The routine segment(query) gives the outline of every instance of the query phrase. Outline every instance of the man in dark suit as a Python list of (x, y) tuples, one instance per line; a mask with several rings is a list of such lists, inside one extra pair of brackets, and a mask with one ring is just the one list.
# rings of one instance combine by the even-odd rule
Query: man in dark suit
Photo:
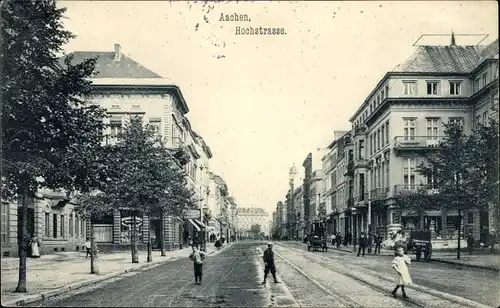
[(365, 255), (365, 251), (367, 243), (367, 239), (365, 234), (366, 233), (362, 232), (359, 239), (359, 245), (358, 252), (357, 256), (359, 257), (362, 250), (362, 254), (364, 258)]
[(266, 282), (267, 276), (268, 275), (270, 271), (272, 275), (275, 283), (279, 283), (276, 277), (276, 269), (274, 257), (274, 253), (272, 249), (273, 245), (272, 243), (268, 243), (268, 247), (264, 252), (263, 256), (263, 260), (265, 264), (264, 275), (264, 279), (262, 283), (263, 284), (267, 283)]

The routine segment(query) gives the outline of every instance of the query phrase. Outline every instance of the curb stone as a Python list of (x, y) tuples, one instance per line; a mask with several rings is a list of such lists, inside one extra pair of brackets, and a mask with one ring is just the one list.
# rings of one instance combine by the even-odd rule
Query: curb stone
[[(41, 301), (43, 301), (62, 294), (67, 293), (71, 291), (77, 290), (87, 286), (103, 282), (123, 275), (128, 273), (141, 271), (159, 266), (167, 262), (172, 261), (179, 260), (175, 257), (168, 257), (160, 262), (154, 263), (147, 263), (137, 267), (123, 270), (87, 280), (82, 281), (70, 284), (70, 285), (59, 288), (55, 290), (46, 291), (39, 294), (35, 294), (29, 295), (23, 298), (18, 299), (4, 302), (2, 301), (2, 306), (10, 307), (23, 306)], [(232, 243), (225, 245), (218, 250), (215, 250), (207, 254), (210, 255), (232, 245)]]
[(23, 306), (37, 302), (46, 300), (53, 297), (57, 296), (95, 284), (103, 282), (123, 275), (127, 273), (141, 271), (159, 266), (165, 263), (170, 261), (175, 260), (175, 258), (169, 257), (160, 262), (149, 264), (151, 263), (147, 263), (137, 267), (118, 271), (94, 278), (70, 284), (71, 285), (64, 286), (55, 290), (46, 291), (39, 294), (35, 294), (27, 296), (23, 298), (18, 299), (4, 302), (2, 300), (2, 306), (13, 307), (19, 306)]

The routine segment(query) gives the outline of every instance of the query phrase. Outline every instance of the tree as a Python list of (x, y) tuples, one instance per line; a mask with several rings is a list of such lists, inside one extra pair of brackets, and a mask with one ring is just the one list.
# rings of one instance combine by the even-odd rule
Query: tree
[[(109, 179), (102, 192), (106, 197), (112, 209), (129, 209), (131, 213), (153, 214), (160, 214), (163, 223), (163, 214), (181, 216), (184, 210), (189, 206), (194, 206), (193, 191), (187, 187), (185, 174), (175, 163), (174, 159), (167, 151), (161, 142), (156, 139), (152, 127), (144, 126), (141, 121), (133, 118), (125, 128), (123, 134), (119, 136), (119, 140), (112, 148), (110, 159), (112, 167), (109, 175)], [(133, 263), (139, 263), (136, 237), (136, 214), (132, 214), (131, 249)], [(151, 250), (148, 248), (148, 261), (151, 261)]]
[(255, 235), (253, 236), (258, 236), (261, 232), (261, 226), (258, 224), (253, 224), (255, 225), (251, 225), (250, 230), (251, 233)]
[[(415, 195), (399, 197), (399, 203), (404, 203), (422, 216), (426, 210), (438, 208), (443, 211), (449, 210), (458, 210), (458, 240), (457, 259), (460, 259), (460, 244), (462, 215), (464, 211), (475, 209), (483, 210), (492, 199), (495, 188), (498, 189), (498, 184), (492, 185), (495, 171), (489, 170), (495, 167), (493, 158), (498, 156), (498, 137), (494, 137), (494, 127), (477, 129), (467, 137), (460, 123), (445, 124), (445, 131), (446, 137), (436, 152), (431, 155), (426, 156), (426, 160), (418, 167), (417, 172), (428, 180)], [(492, 146), (497, 138), (495, 151), (485, 145)]]
[(99, 120), (104, 114), (102, 109), (85, 103), (82, 99), (90, 90), (90, 82), (86, 80), (94, 70), (95, 58), (72, 66), (69, 58), (64, 67), (58, 66), (56, 55), (73, 36), (70, 32), (63, 30), (62, 20), (65, 9), (58, 9), (54, 0), (33, 0), (29, 1), (11, 0), (3, 3), (1, 8), (2, 22), (1, 42), (4, 50), (0, 55), (2, 63), (1, 81), (3, 94), (1, 108), (2, 130), (1, 135), (2, 169), (2, 198), (11, 201), (20, 198), (22, 211), (21, 232), (19, 236), (19, 281), (15, 292), (26, 292), (26, 255), (28, 242), (27, 225), (28, 203), (40, 188), (63, 189), (69, 193), (74, 190), (87, 190), (100, 180), (99, 169), (95, 163), (95, 149), (100, 147), (103, 125)]

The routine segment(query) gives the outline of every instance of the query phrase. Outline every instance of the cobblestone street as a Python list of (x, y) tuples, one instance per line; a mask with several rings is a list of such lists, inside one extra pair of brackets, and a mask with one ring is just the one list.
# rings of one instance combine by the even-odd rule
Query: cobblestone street
[[(192, 262), (187, 257), (180, 254), (153, 269), (147, 269), (141, 272), (132, 272), (96, 285), (74, 291), (31, 305), (46, 307), (81, 306), (87, 307), (108, 306), (133, 307), (323, 307), (480, 307), (495, 306), (498, 286), (494, 273), (469, 270), (456, 270), (445, 264), (414, 263), (411, 268), (415, 284), (408, 288), (409, 301), (391, 297), (389, 292), (395, 287), (388, 257), (378, 257), (354, 258), (350, 255), (337, 252), (308, 252), (306, 248), (295, 243), (279, 242), (274, 247), (279, 284), (273, 283), (271, 278), (265, 285), (261, 284), (263, 273), (262, 253), (266, 247), (264, 242), (243, 242), (235, 243), (224, 249), (208, 256), (204, 264), (203, 285), (194, 285)], [(444, 279), (448, 280), (449, 288), (443, 287)], [(456, 292), (461, 284), (463, 286), (462, 293)], [(440, 281), (434, 276), (445, 276)], [(428, 281), (435, 281), (434, 285), (430, 285)]]

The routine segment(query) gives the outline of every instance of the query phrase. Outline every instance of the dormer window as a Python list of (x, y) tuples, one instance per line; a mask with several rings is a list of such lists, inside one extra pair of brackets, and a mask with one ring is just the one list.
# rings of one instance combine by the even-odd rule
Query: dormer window
[(428, 81), (427, 84), (427, 95), (438, 95), (439, 91), (439, 82), (435, 81)]

